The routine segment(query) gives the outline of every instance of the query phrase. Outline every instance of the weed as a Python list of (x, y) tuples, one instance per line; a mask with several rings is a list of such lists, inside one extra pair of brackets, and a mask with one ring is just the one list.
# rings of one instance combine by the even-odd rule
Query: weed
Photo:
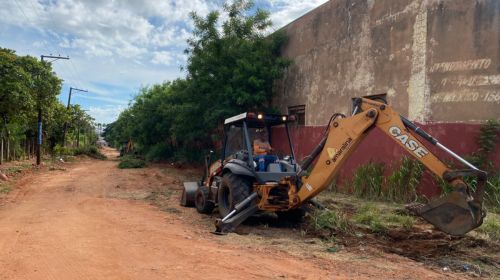
[(497, 217), (499, 216), (491, 215), (486, 217), (484, 222), (482, 226), (477, 229), (477, 231), (484, 234), (488, 236), (489, 239), (493, 241), (500, 241), (500, 221)]
[(118, 163), (118, 168), (122, 169), (133, 168), (142, 168), (146, 166), (146, 164), (144, 160), (140, 159), (130, 156), (125, 156), (123, 157), (122, 157), (119, 164)]
[(392, 174), (388, 177), (387, 182), (387, 187), (383, 191), (383, 195), (385, 199), (390, 201), (397, 202), (411, 202), (417, 200), (417, 193), (416, 189), (420, 182), (422, 176), (423, 170), (423, 165), (419, 162), (411, 158), (404, 156), (400, 162), (399, 168), (394, 170)]
[(378, 207), (371, 203), (369, 203), (360, 208), (354, 217), (355, 222), (369, 227), (371, 231), (378, 233), (386, 232), (388, 228), (393, 228), (402, 227), (407, 229), (412, 228), (415, 221), (413, 217), (406, 215), (402, 215), (386, 211), (383, 211)]
[(373, 204), (372, 203), (368, 203), (362, 207), (354, 217), (354, 221), (360, 224), (369, 226), (370, 229), (375, 232), (381, 232), (386, 230), (386, 228), (383, 224), (381, 220), (381, 213), (379, 209)]
[(339, 210), (334, 211), (326, 209), (327, 210), (317, 210), (312, 213), (311, 217), (311, 221), (310, 225), (314, 231), (327, 229), (332, 231), (335, 233), (342, 233), (347, 234), (352, 233), (352, 227), (345, 213)]
[(497, 135), (500, 130), (500, 120), (488, 120), (481, 126), (480, 131), (479, 138), (478, 136), (477, 142), (480, 148), (473, 156), (477, 157), (478, 165), (483, 168), (487, 169), (487, 165), (492, 165), (488, 163), (488, 159), (489, 155), (493, 152), (496, 146), (497, 142)]
[(385, 216), (385, 220), (394, 226), (400, 226), (406, 229), (411, 229), (413, 226), (415, 222), (415, 218), (411, 216), (407, 215), (403, 215), (391, 213)]
[(325, 250), (330, 253), (335, 253), (340, 251), (341, 250), (340, 247), (334, 246), (333, 247), (329, 247)]
[(8, 193), (12, 190), (10, 186), (8, 185), (6, 185), (0, 184), (0, 194), (4, 194)]
[(370, 162), (357, 168), (354, 174), (352, 182), (352, 186), (354, 195), (358, 197), (372, 200), (380, 197), (382, 189), (382, 185), (384, 180), (384, 164), (380, 163), (374, 163)]
[(5, 173), (8, 174), (21, 173), (24, 168), (20, 166), (12, 166), (7, 168), (6, 167)]

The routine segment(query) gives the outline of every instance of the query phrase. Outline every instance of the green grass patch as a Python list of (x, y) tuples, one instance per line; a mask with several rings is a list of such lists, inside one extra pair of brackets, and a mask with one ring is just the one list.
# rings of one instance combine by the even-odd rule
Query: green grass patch
[(415, 218), (411, 216), (398, 214), (390, 211), (384, 211), (370, 202), (359, 209), (353, 218), (356, 223), (361, 224), (367, 226), (372, 231), (378, 233), (382, 233), (386, 231), (391, 228), (405, 228), (407, 229), (412, 228), (415, 222)]
[(500, 241), (500, 219), (498, 215), (492, 214), (490, 214), (486, 216), (484, 221), (482, 225), (476, 231), (486, 235), (490, 240), (495, 241)]
[(354, 217), (355, 222), (369, 227), (371, 231), (376, 232), (384, 232), (387, 230), (387, 226), (382, 222), (380, 210), (372, 204), (367, 204), (362, 207)]
[(125, 156), (120, 159), (120, 163), (118, 164), (118, 168), (123, 169), (138, 168), (142, 168), (146, 166), (146, 162), (144, 160), (130, 156)]
[(346, 234), (354, 232), (352, 226), (347, 216), (343, 211), (339, 210), (317, 210), (312, 213), (309, 224), (313, 231), (324, 230), (329, 230), (335, 233), (342, 233)]
[(411, 216), (392, 213), (388, 214), (383, 218), (388, 222), (389, 226), (402, 227), (408, 229), (412, 228), (415, 222), (415, 218)]
[(11, 174), (23, 172), (22, 171), (22, 170), (26, 169), (21, 166), (12, 166), (5, 169), (5, 174), (11, 175), (9, 174)]
[(4, 194), (9, 193), (12, 189), (9, 185), (1, 184), (0, 185), (0, 194)]

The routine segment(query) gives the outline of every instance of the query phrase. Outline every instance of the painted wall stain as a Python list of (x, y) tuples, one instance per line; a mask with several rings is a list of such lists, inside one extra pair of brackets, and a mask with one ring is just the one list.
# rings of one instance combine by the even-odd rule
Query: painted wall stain
[(415, 13), (418, 9), (420, 5), (420, 1), (413, 1), (408, 5), (404, 7), (404, 9), (394, 13), (390, 11), (386, 14), (376, 20), (374, 26), (379, 26), (385, 24), (390, 24), (397, 23), (400, 18), (403, 17), (407, 17), (415, 14)]
[(413, 120), (424, 122), (428, 119), (430, 112), (430, 93), (428, 83), (427, 72), (427, 9), (423, 4), (420, 11), (417, 15), (414, 24), (413, 38), (411, 74), (408, 90), (409, 99), (408, 106), (408, 117)]

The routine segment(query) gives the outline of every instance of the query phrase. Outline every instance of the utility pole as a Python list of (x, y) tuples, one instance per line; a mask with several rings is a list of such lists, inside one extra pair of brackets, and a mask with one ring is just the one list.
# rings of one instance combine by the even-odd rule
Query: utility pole
[[(42, 105), (40, 100), (41, 98), (39, 94), (38, 107), (38, 131), (36, 155), (36, 165), (40, 165), (41, 161), (41, 157), (42, 137), (43, 132), (42, 129)], [(43, 65), (44, 59), (45, 58), (49, 58), (54, 59), (51, 61), (55, 61), (61, 59), (69, 60), (69, 57), (56, 56), (50, 55), (41, 55), (41, 60)]]
[[(68, 99), (67, 108), (69, 111), (71, 99), (72, 93), (73, 90), (83, 92), (89, 92), (86, 90), (76, 88), (70, 87), (70, 89)], [(66, 144), (66, 140), (65, 137), (67, 132), (68, 124), (67, 122), (64, 123), (63, 134), (63, 146), (64, 148)]]

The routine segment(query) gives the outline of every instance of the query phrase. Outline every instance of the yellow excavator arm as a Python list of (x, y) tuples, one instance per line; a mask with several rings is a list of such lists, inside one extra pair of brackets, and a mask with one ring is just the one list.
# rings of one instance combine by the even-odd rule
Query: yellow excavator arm
[[(322, 191), (327, 188), (345, 161), (363, 139), (373, 128), (378, 127), (392, 139), (435, 174), (452, 185), (454, 189), (448, 196), (432, 201), (428, 204), (412, 209), (419, 215), (443, 231), (455, 235), (461, 235), (481, 225), (484, 215), (482, 208), (482, 198), (484, 190), (483, 184), (486, 179), (486, 173), (478, 169), (442, 145), (435, 139), (396, 112), (387, 104), (365, 98), (357, 98), (354, 103), (354, 111), (352, 117), (334, 119), (329, 125), (327, 132), (319, 147), (319, 158), (308, 176), (302, 176), (302, 184), (297, 194), (298, 200), (296, 205), (300, 205), (314, 197)], [(445, 151), (469, 167), (471, 169), (452, 171), (441, 161), (418, 139), (416, 135)], [(461, 178), (468, 175), (477, 176), (480, 182), (474, 195)]]

